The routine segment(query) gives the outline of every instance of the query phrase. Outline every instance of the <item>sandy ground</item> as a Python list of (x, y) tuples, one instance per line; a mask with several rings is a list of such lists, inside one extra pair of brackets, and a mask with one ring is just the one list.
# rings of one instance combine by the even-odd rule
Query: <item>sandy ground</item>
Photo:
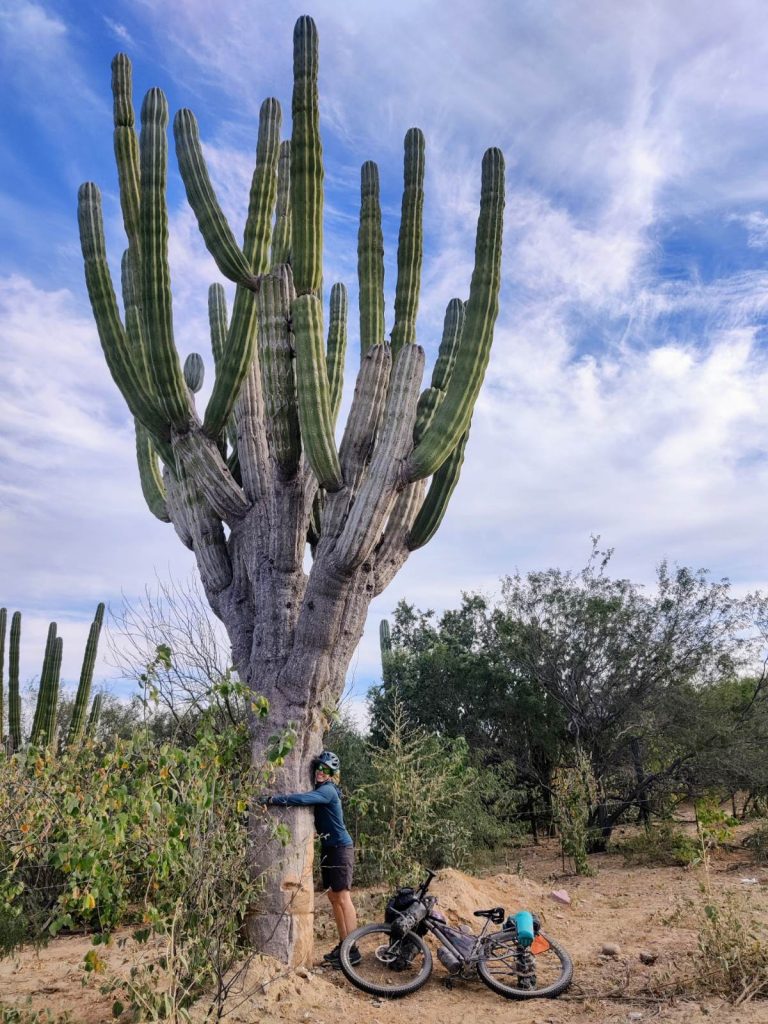
[[(660, 1021), (676, 1024), (765, 1024), (768, 1020), (768, 1002), (753, 1002), (735, 1008), (716, 999), (653, 996), (670, 990), (670, 977), (678, 977), (697, 941), (686, 901), (700, 897), (702, 869), (624, 867), (622, 858), (613, 854), (592, 858), (597, 874), (591, 878), (563, 877), (555, 846), (521, 850), (518, 870), (475, 878), (450, 869), (441, 872), (431, 887), (452, 922), (474, 924), (473, 909), (501, 904), (511, 911), (525, 906), (541, 915), (546, 930), (569, 950), (575, 962), (574, 984), (560, 999), (518, 1003), (498, 997), (478, 980), (457, 982), (450, 991), (445, 985), (446, 972), (436, 958), (434, 973), (423, 989), (403, 1000), (377, 1000), (353, 988), (339, 972), (320, 967), (287, 971), (275, 961), (257, 956), (230, 998), (223, 1020), (236, 1024), (294, 1022), (305, 1024), (393, 1024), (407, 1018), (425, 1024), (469, 1024), (479, 1019), (485, 1024), (601, 1024)], [(37, 956), (32, 950), (0, 962), (0, 1005), (24, 1004), (31, 998), (31, 1008), (69, 1014), (71, 1024), (99, 1024), (111, 1020), (112, 998), (100, 996), (97, 985), (83, 985), (82, 958), (92, 947), (84, 935), (59, 938)], [(711, 880), (718, 889), (744, 892), (756, 913), (768, 920), (768, 868), (756, 868), (739, 852), (714, 861)], [(320, 897), (316, 915), (316, 959), (336, 943), (326, 899)], [(381, 919), (384, 891), (355, 892), (361, 923)], [(114, 971), (128, 970), (131, 962), (130, 942), (121, 949), (117, 942), (101, 953)], [(573, 899), (570, 908), (556, 904), (549, 893), (564, 887)], [(655, 964), (646, 967), (639, 959), (640, 951), (658, 954)], [(600, 954), (604, 942), (619, 946), (616, 958)], [(197, 1022), (205, 1018), (199, 1006), (192, 1015)], [(740, 881), (744, 877), (757, 879), (752, 885)]]

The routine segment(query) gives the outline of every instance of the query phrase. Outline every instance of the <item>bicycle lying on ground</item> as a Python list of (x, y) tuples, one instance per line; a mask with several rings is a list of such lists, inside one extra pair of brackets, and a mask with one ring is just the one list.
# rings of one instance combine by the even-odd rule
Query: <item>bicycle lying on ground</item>
[[(355, 986), (372, 995), (395, 998), (413, 993), (426, 983), (433, 969), (432, 953), (424, 938), (429, 933), (440, 943), (437, 954), (451, 977), (468, 978), (477, 973), (485, 984), (498, 994), (512, 999), (553, 998), (563, 993), (570, 985), (574, 966), (568, 953), (540, 930), (538, 919), (525, 910), (505, 918), (504, 907), (475, 911), (475, 916), (486, 919), (479, 935), (452, 928), (437, 907), (437, 897), (426, 894), (435, 872), (429, 871), (425, 880), (418, 889), (400, 888), (388, 903), (385, 923), (364, 925), (348, 935), (340, 946), (340, 962), (344, 974)], [(503, 923), (502, 930), (489, 933), (490, 925)]]

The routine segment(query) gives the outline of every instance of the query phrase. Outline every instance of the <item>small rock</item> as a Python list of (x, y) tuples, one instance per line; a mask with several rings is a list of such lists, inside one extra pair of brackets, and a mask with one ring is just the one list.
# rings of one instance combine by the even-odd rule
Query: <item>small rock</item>
[(570, 906), (572, 901), (570, 895), (563, 889), (558, 890), (553, 890), (550, 894), (551, 898), (556, 902), (566, 906)]
[(639, 1021), (643, 1019), (643, 1013), (635, 1011), (628, 1014), (628, 1021)]
[(642, 963), (646, 965), (651, 965), (655, 964), (658, 958), (658, 954), (652, 951), (644, 950), (639, 953), (639, 958)]
[(603, 944), (600, 951), (602, 955), (614, 958), (618, 958), (621, 954), (621, 949), (618, 944), (609, 942)]

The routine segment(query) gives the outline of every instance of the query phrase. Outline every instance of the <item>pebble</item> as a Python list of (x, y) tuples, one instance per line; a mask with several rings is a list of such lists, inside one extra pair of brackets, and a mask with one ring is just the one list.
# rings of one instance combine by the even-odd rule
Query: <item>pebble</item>
[(628, 1021), (639, 1021), (643, 1019), (643, 1013), (635, 1011), (628, 1014)]
[(549, 894), (554, 901), (566, 906), (570, 906), (572, 901), (570, 895), (564, 889), (554, 890)]
[(621, 955), (621, 949), (619, 945), (614, 943), (604, 943), (601, 948), (601, 955), (616, 958)]
[(658, 954), (652, 951), (644, 950), (639, 953), (639, 958), (642, 963), (646, 965), (651, 965), (655, 964), (658, 958)]

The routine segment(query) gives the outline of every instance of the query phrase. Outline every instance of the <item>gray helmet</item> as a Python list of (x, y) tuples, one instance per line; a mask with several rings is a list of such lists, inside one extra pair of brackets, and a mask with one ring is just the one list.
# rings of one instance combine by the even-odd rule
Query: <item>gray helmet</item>
[(333, 774), (337, 773), (340, 768), (340, 759), (336, 754), (330, 751), (324, 750), (315, 759), (315, 769), (322, 767), (326, 767)]

